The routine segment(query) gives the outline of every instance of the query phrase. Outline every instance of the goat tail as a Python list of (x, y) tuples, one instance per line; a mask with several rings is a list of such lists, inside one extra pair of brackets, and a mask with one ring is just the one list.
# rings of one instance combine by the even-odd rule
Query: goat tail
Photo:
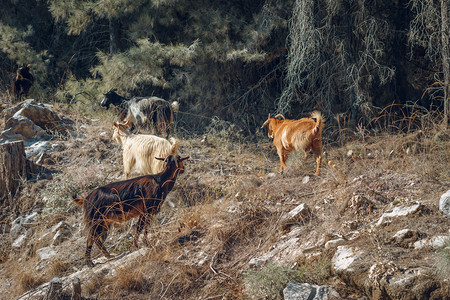
[(173, 137), (172, 136), (169, 140), (170, 144), (171, 142), (170, 154), (168, 155), (176, 155), (177, 153), (178, 148), (179, 144), (179, 141)]
[(179, 102), (177, 101), (173, 101), (171, 104), (172, 109), (174, 112), (178, 112), (179, 110)]
[(72, 194), (72, 202), (76, 205), (82, 207), (85, 199), (84, 198), (80, 198), (78, 197), (74, 194), (73, 196)]
[(321, 135), (323, 128), (325, 119), (324, 121), (324, 119), (323, 114), (319, 111), (313, 111), (311, 114), (311, 118), (316, 120), (316, 124), (312, 131), (316, 134), (318, 134), (317, 133)]

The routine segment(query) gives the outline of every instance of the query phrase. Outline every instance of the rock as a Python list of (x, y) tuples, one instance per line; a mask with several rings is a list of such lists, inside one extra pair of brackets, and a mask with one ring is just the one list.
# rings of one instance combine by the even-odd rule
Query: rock
[(283, 295), (285, 300), (314, 300), (341, 299), (340, 295), (339, 295), (335, 289), (330, 286), (321, 286), (313, 285), (306, 283), (299, 283), (291, 280), (283, 291)]
[(19, 235), (25, 231), (25, 229), (22, 225), (23, 221), (24, 221), (24, 217), (20, 216), (13, 221), (11, 226), (10, 235), (13, 240), (17, 238)]
[(26, 234), (21, 234), (20, 236), (15, 239), (11, 246), (11, 247), (16, 249), (21, 248), (24, 244), (24, 243), (26, 240)]
[(46, 130), (56, 131), (60, 133), (64, 133), (68, 130), (71, 129), (74, 122), (71, 120), (63, 116), (60, 117), (56, 112), (52, 110), (52, 106), (47, 104), (38, 103), (33, 99), (28, 99), (5, 111), (5, 120), (6, 120), (14, 116), (22, 116), (27, 118), (40, 127)]
[(64, 134), (73, 129), (73, 121), (63, 116), (60, 117), (56, 112), (52, 110), (50, 105), (38, 103), (33, 99), (29, 99), (20, 103), (15, 106), (4, 111), (5, 117), (5, 130), (0, 135), (0, 142), (9, 142), (15, 140), (24, 140), (25, 145), (27, 146), (41, 139), (46, 136), (48, 132), (52, 133), (56, 132), (62, 134)]
[(402, 229), (395, 233), (395, 234), (392, 238), (392, 242), (397, 245), (403, 247), (410, 247), (412, 242), (413, 242), (417, 241), (418, 237), (418, 233), (410, 229)]
[(450, 241), (450, 236), (436, 236), (429, 239), (420, 240), (414, 243), (414, 248), (417, 249), (421, 249), (425, 247), (429, 247), (435, 249), (442, 248), (444, 247), (446, 243)]
[(52, 166), (55, 162), (51, 156), (47, 153), (46, 152), (42, 152), (39, 156), (37, 160), (36, 159), (36, 164), (40, 165), (47, 164), (52, 164)]
[(310, 176), (304, 176), (302, 180), (303, 185), (304, 184), (307, 184), (310, 180)]
[(56, 251), (52, 248), (54, 247), (45, 247), (38, 249), (36, 252), (39, 256), (41, 260), (46, 260), (56, 255)]
[(249, 262), (248, 264), (250, 268), (257, 268), (261, 267), (267, 262), (268, 258), (262, 257), (258, 257), (256, 258), (252, 258)]
[(286, 230), (291, 226), (297, 223), (302, 222), (303, 222), (309, 218), (310, 214), (310, 210), (306, 204), (302, 203), (281, 218), (280, 223), (283, 230)]
[(439, 203), (439, 209), (442, 213), (448, 217), (450, 217), (450, 190), (449, 190), (441, 196)]
[(71, 231), (71, 226), (65, 222), (63, 221), (60, 222), (52, 227), (51, 231), (54, 232), (62, 230), (69, 231)]
[(21, 216), (17, 217), (12, 223), (10, 233), (11, 239), (15, 239), (20, 235), (26, 232), (27, 227), (29, 227), (35, 223), (37, 219), (37, 213), (35, 212), (25, 217)]
[(50, 147), (50, 143), (47, 141), (39, 141), (27, 147), (27, 148), (25, 151), (26, 157), (29, 158), (36, 155), (44, 153), (48, 151)]
[(27, 118), (22, 116), (15, 116), (8, 119), (5, 124), (5, 130), (0, 134), (0, 138), (3, 140), (8, 141), (23, 140), (27, 141), (32, 140), (36, 140), (40, 139), (46, 135), (45, 131), (40, 127)]
[(62, 288), (63, 288), (61, 279), (57, 277), (56, 277), (52, 279), (49, 284), (49, 288), (47, 293), (45, 299), (49, 300), (53, 300), (60, 299), (63, 297), (63, 293)]
[(276, 173), (269, 173), (265, 176), (268, 178), (272, 178), (276, 176)]
[(55, 246), (59, 245), (70, 237), (72, 233), (72, 229), (71, 226), (66, 223), (62, 221), (52, 227), (51, 232), (55, 234), (52, 240), (51, 246)]
[(391, 212), (387, 212), (382, 215), (376, 224), (376, 226), (384, 225), (384, 224), (392, 222), (393, 219), (399, 217), (403, 216), (407, 216), (418, 212), (424, 207), (420, 204), (415, 204), (417, 205), (407, 206), (397, 207), (393, 208)]
[(348, 242), (344, 239), (340, 238), (339, 239), (329, 240), (329, 241), (325, 243), (325, 249), (329, 249), (339, 247), (337, 246), (343, 245)]
[[(392, 299), (433, 299), (436, 297), (429, 296), (440, 284), (433, 279), (430, 275), (430, 271), (422, 268), (417, 268), (413, 267), (405, 270), (399, 270), (393, 274), (386, 276), (384, 280), (381, 281), (381, 286), (387, 296), (382, 298)], [(438, 297), (435, 299), (447, 299), (447, 297)]]
[(335, 271), (338, 272), (353, 271), (353, 269), (349, 267), (362, 255), (362, 253), (359, 249), (351, 247), (345, 246), (338, 246), (336, 251), (332, 259), (332, 264)]

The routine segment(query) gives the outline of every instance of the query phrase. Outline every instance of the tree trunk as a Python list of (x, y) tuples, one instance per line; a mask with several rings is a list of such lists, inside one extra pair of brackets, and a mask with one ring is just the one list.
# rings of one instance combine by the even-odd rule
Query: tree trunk
[(121, 37), (121, 33), (120, 28), (121, 30), (120, 20), (110, 17), (109, 22), (110, 45), (110, 53), (111, 55), (116, 53), (120, 51), (121, 47), (121, 41), (120, 43)]
[(441, 0), (441, 19), (442, 29), (441, 27), (442, 46), (441, 50), (442, 56), (442, 69), (444, 77), (444, 113), (444, 125), (446, 129), (449, 121), (450, 105), (449, 100), (450, 95), (450, 62), (449, 53), (450, 49), (449, 40), (450, 29), (449, 31), (448, 6), (448, 0)]
[(0, 206), (3, 205), (5, 200), (12, 200), (19, 188), (21, 178), (27, 178), (29, 174), (29, 164), (27, 167), (27, 160), (25, 154), (24, 144), (23, 141), (17, 141), (0, 145)]

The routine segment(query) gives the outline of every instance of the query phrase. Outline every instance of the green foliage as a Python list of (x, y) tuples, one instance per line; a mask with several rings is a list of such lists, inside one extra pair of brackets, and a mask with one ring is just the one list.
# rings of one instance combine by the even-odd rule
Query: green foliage
[[(290, 110), (294, 102), (304, 110), (309, 111), (316, 109), (330, 113), (338, 107), (353, 107), (357, 116), (370, 120), (373, 116), (373, 91), (390, 82), (395, 74), (395, 67), (387, 60), (388, 55), (386, 45), (392, 38), (394, 30), (393, 25), (389, 20), (373, 16), (375, 8), (362, 2), (349, 7), (344, 1), (330, 1), (296, 0), (290, 25), (289, 43), (290, 47), (288, 56), (287, 67), (286, 85), (278, 103), (278, 112), (285, 113)], [(317, 10), (318, 2), (323, 6), (324, 10)], [(339, 29), (345, 30), (349, 25), (353, 30), (344, 32)], [(351, 19), (351, 25), (344, 22)]]
[(236, 127), (236, 125), (227, 121), (221, 119), (217, 117), (213, 117), (210, 122), (206, 129), (207, 133), (206, 137), (207, 137), (208, 141), (212, 142), (221, 147), (227, 147), (230, 145), (232, 146), (243, 142), (244, 138), (242, 134), (242, 130)]
[(448, 274), (450, 274), (450, 241), (447, 241), (444, 245), (444, 247), (439, 249), (436, 253), (435, 258), (435, 266), (437, 270), (438, 275), (444, 280), (448, 280)]
[(300, 268), (294, 267), (290, 267), (286, 265), (279, 265), (273, 262), (270, 262), (261, 269), (257, 270), (251, 269), (247, 270), (243, 275), (242, 280), (248, 297), (252, 299), (283, 299), (283, 290), (287, 285), (289, 281), (293, 280), (301, 283), (322, 284), (326, 278), (329, 277), (331, 264), (325, 260), (320, 260), (309, 265), (301, 266)]
[(247, 296), (252, 299), (283, 299), (282, 293), (289, 281), (294, 280), (302, 283), (304, 279), (304, 274), (300, 271), (296, 269), (293, 269), (287, 266), (281, 266), (271, 262), (260, 270), (253, 270), (251, 269), (245, 272), (242, 279), (244, 284)]
[(157, 42), (153, 43), (148, 40), (139, 40), (136, 47), (133, 47), (126, 51), (111, 56), (106, 53), (98, 53), (101, 64), (92, 69), (94, 77), (101, 76), (103, 85), (112, 88), (116, 88), (120, 91), (132, 90), (137, 88), (141, 85), (146, 85), (160, 86), (167, 89), (170, 85), (164, 77), (164, 70), (170, 66), (176, 66), (181, 67), (192, 62), (196, 55), (196, 50), (198, 46), (198, 40), (186, 47), (182, 45), (166, 46)]
[(96, 168), (89, 167), (84, 168), (82, 167), (69, 173), (62, 173), (54, 177), (54, 178), (41, 192), (42, 197), (45, 201), (45, 206), (43, 210), (43, 215), (67, 213), (75, 211), (76, 207), (72, 203), (72, 196), (75, 195), (81, 196), (80, 194), (91, 190), (106, 183), (106, 176), (102, 176), (103, 174)]

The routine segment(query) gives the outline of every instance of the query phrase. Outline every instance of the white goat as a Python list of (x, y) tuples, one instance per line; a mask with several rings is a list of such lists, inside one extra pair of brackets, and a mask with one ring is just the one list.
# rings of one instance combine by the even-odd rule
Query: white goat
[(164, 162), (156, 159), (154, 157), (165, 158), (170, 155), (177, 155), (178, 142), (175, 138), (171, 137), (169, 141), (163, 138), (154, 135), (134, 134), (129, 131), (130, 125), (128, 122), (119, 124), (115, 122), (113, 124), (114, 128), (113, 139), (118, 143), (122, 145), (123, 153), (123, 162), (125, 177), (128, 178), (133, 167), (134, 167), (136, 171), (143, 175), (154, 174), (161, 172), (163, 169)]

